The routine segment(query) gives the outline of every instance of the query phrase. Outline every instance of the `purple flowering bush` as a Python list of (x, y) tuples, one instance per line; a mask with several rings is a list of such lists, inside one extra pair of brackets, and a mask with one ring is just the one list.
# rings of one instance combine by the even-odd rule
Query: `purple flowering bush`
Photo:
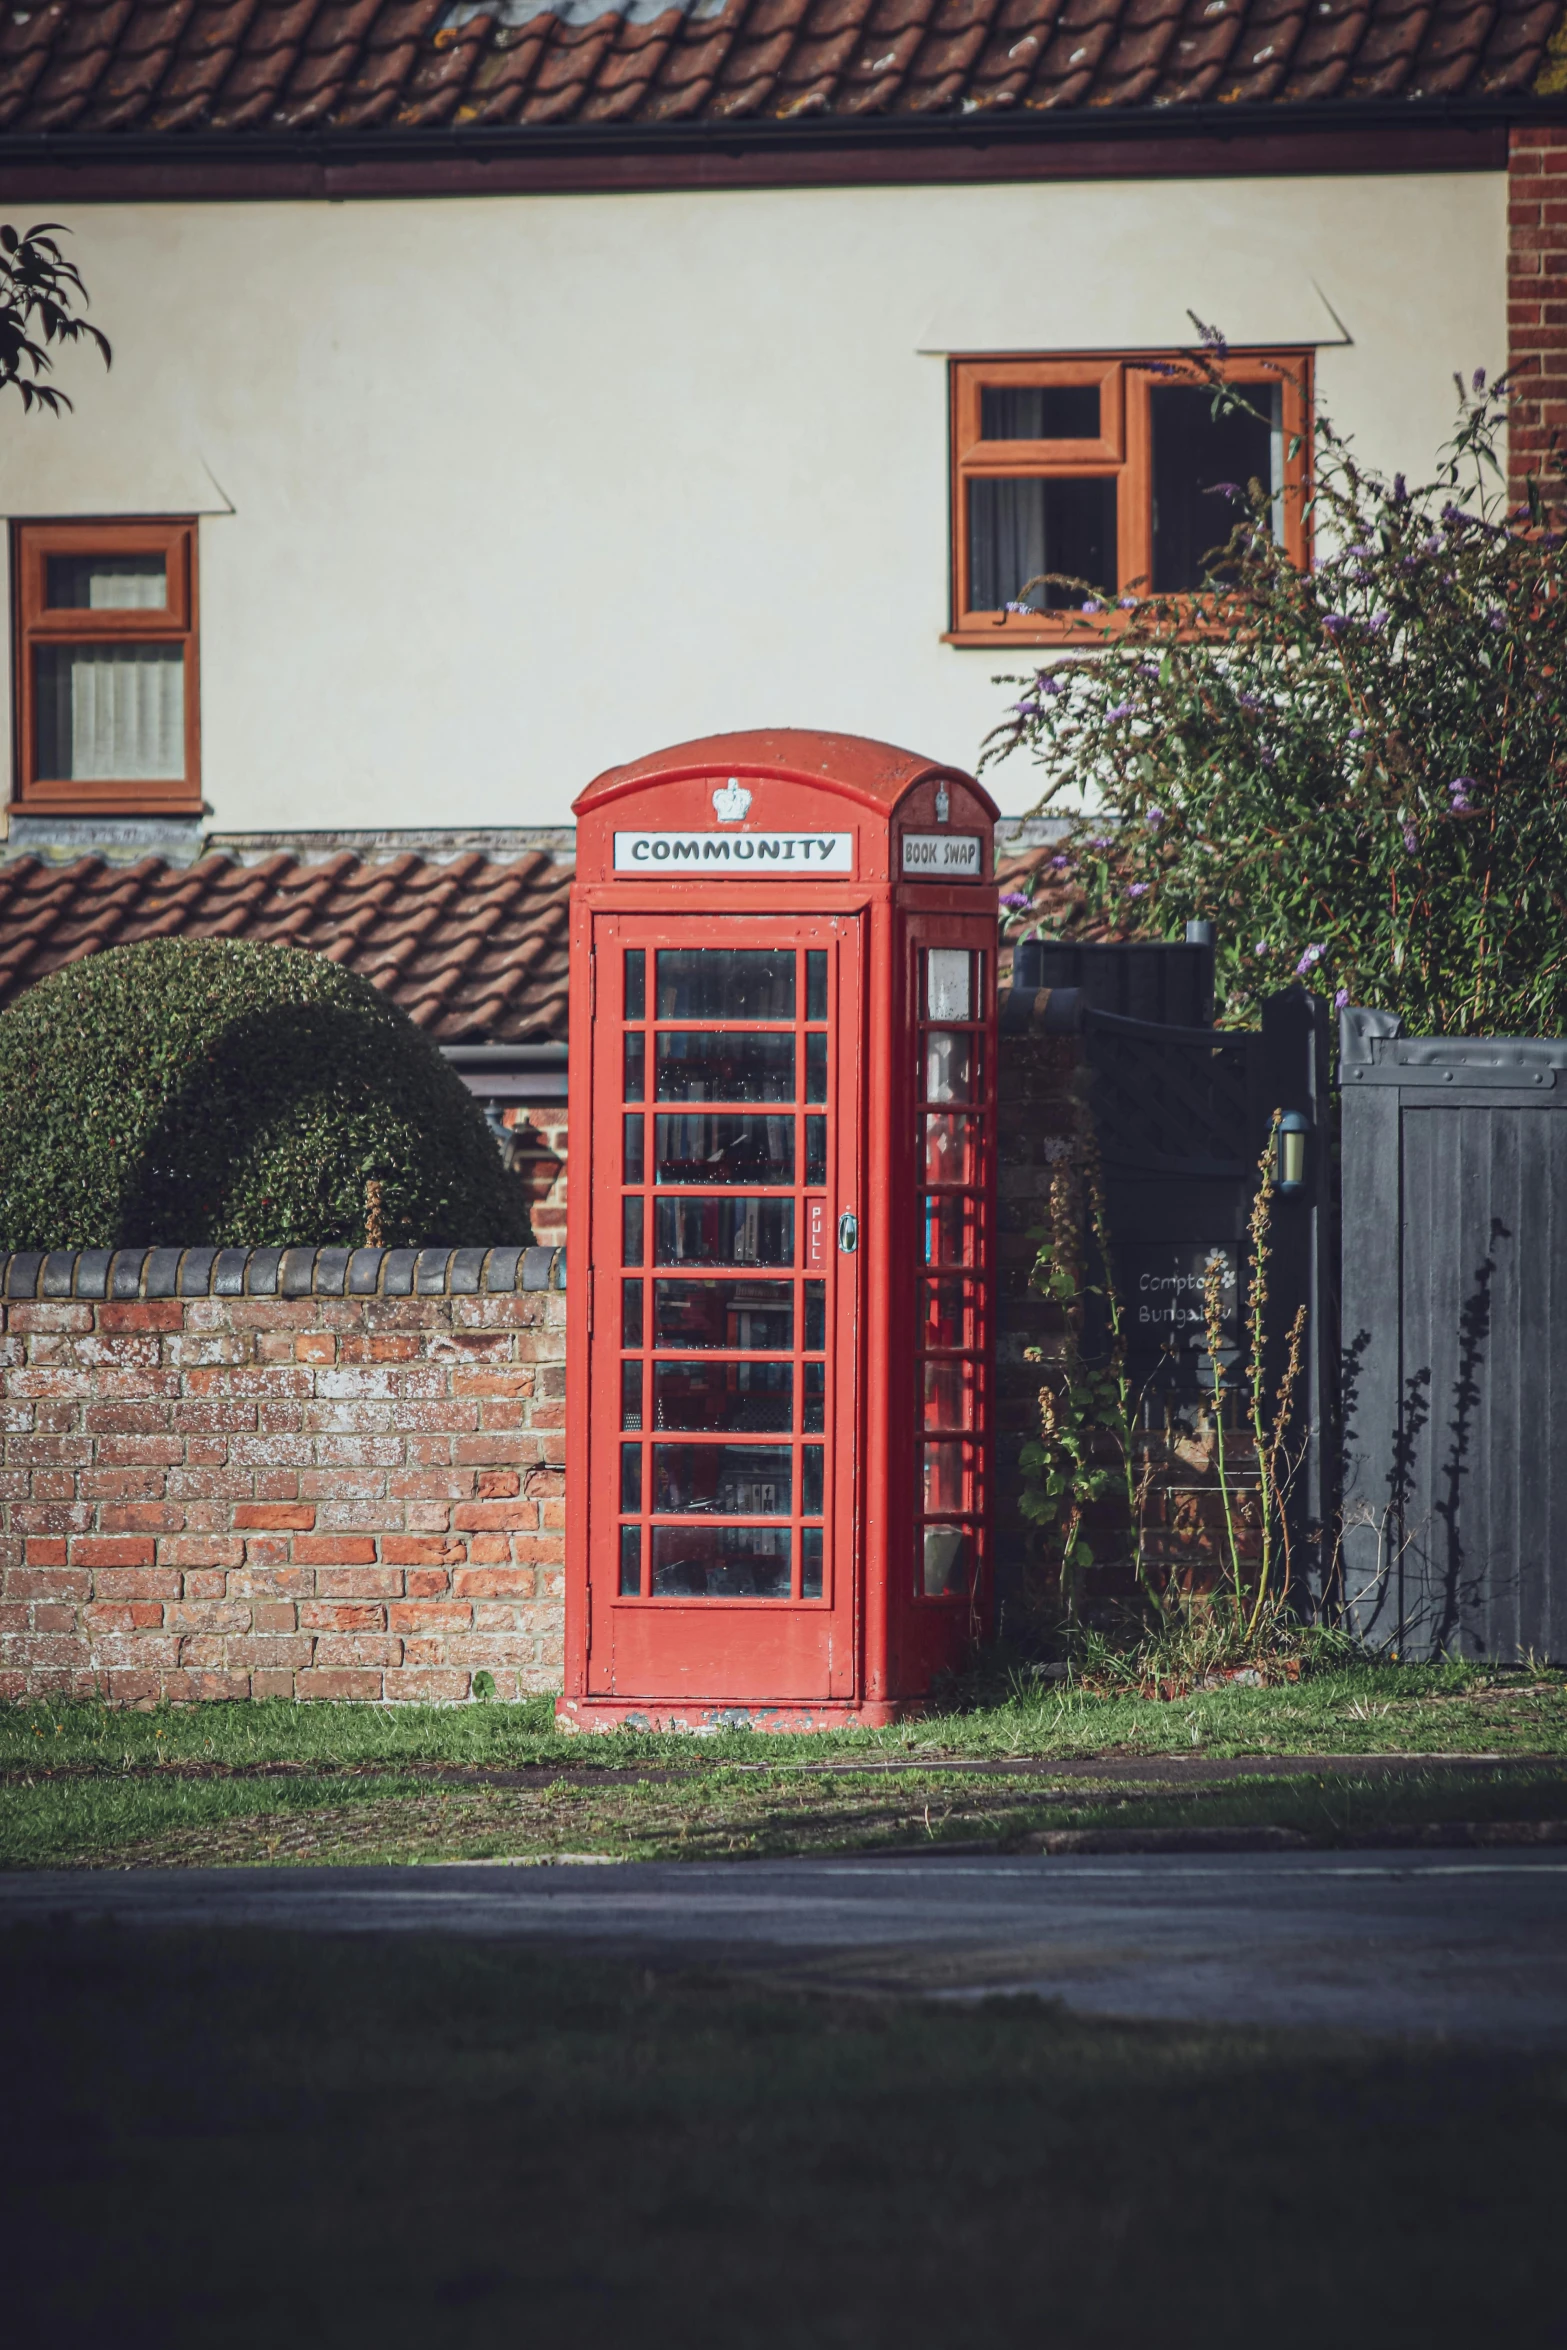
[[(1206, 599), (1095, 596), (1105, 613), (1102, 647), (1067, 652), (1031, 677), (1000, 681), (1022, 690), (986, 744), (983, 765), (1024, 752), (1043, 770), (1042, 811), (1083, 796), (1093, 814), (1073, 822), (1046, 879), (1072, 878), (1088, 918), (1147, 936), (1177, 937), (1190, 916), (1216, 922), (1224, 1017), (1244, 1023), (1266, 994), (1295, 980), (1332, 998), (1397, 1009), (1414, 1032), (1560, 1033), (1567, 1021), (1567, 599), (1559, 483), (1510, 509), (1499, 454), (1506, 390), (1475, 375), (1432, 480), (1416, 487), (1361, 466), (1348, 441), (1320, 416), (1314, 428), (1313, 567), (1299, 570), (1276, 541), (1263, 485), (1234, 488), (1232, 535), (1209, 557)], [(1210, 375), (1217, 403), (1242, 399)]]

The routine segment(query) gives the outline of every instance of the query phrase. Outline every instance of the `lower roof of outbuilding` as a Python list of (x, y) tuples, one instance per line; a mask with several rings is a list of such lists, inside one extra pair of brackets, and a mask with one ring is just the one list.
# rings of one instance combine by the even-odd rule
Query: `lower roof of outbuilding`
[(568, 895), (574, 860), (559, 839), (534, 847), (500, 834), (491, 842), (455, 834), (411, 836), (419, 845), (399, 845), (396, 834), (373, 836), (362, 846), (310, 842), (309, 835), (212, 836), (193, 860), (152, 853), (126, 862), (92, 851), (58, 860), (39, 853), (13, 855), (0, 865), (0, 1009), (48, 972), (106, 948), (157, 938), (226, 938), (312, 949), (372, 980), (439, 1042), (519, 1043), (564, 1039), (566, 1028)]

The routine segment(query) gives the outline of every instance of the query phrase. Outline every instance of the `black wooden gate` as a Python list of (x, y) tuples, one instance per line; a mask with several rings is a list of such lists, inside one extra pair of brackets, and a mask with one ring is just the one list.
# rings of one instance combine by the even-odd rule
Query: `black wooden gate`
[(1341, 1016), (1345, 1605), (1363, 1635), (1403, 1656), (1567, 1656), (1567, 1039), (1403, 1038), (1395, 1016), (1350, 1009)]
[[(1327, 1438), (1337, 1349), (1333, 1309), (1327, 1012), (1322, 1000), (1297, 987), (1266, 1000), (1259, 1031), (1212, 1028), (1212, 949), (1201, 945), (1076, 946), (1026, 941), (1015, 952), (1012, 995), (1002, 1027), (1075, 1028), (1088, 1072), (1088, 1099), (1102, 1160), (1116, 1281), (1127, 1310), (1131, 1378), (1156, 1409), (1196, 1403), (1208, 1382), (1202, 1294), (1204, 1268), (1217, 1251), (1225, 1260), (1228, 1333), (1237, 1361), (1241, 1352), (1247, 1222), (1274, 1110), (1301, 1112), (1309, 1128), (1304, 1187), (1274, 1204), (1265, 1368), (1267, 1391), (1276, 1394), (1296, 1306), (1309, 1308), (1307, 1375), (1298, 1440), (1305, 1456), (1291, 1495), (1304, 1558), (1313, 1560), (1308, 1530), (1329, 1523), (1333, 1445)], [(1126, 1017), (1128, 1003), (1155, 1016)]]

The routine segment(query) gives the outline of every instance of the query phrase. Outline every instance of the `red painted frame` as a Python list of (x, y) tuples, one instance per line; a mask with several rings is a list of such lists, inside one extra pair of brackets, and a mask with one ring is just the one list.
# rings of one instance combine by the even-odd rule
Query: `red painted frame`
[[(989, 1255), (973, 1269), (981, 1313), (973, 1458), (978, 1562), (971, 1588), (930, 1598), (918, 1587), (923, 1130), (916, 979), (924, 946), (963, 946), (982, 958), (983, 1149), (975, 1194), (980, 1249), (993, 1248), (994, 1178), (989, 1139), (995, 1068), (994, 804), (970, 777), (914, 754), (854, 738), (782, 732), (724, 737), (673, 749), (602, 777), (581, 796), (572, 926), (572, 1069), (582, 1072), (571, 1143), (579, 1174), (569, 1201), (566, 1679), (560, 1718), (585, 1727), (628, 1721), (699, 1727), (737, 1718), (774, 1729), (889, 1720), (916, 1709), (990, 1618), (990, 1568), (983, 1516), (989, 1491)], [(831, 1088), (836, 1166), (829, 1168), (828, 1247), (845, 1208), (859, 1218), (860, 1248), (835, 1260), (843, 1307), (831, 1331), (827, 1480), (832, 1583), (821, 1600), (790, 1599), (660, 1597), (619, 1594), (620, 1283), (622, 948), (663, 945), (819, 945), (835, 937), (843, 988)], [(616, 872), (615, 833), (700, 835), (760, 853), (754, 834), (850, 836), (849, 871), (787, 879), (695, 878), (689, 868)], [(977, 836), (976, 879), (901, 879), (903, 832)], [(722, 820), (712, 803), (733, 778), (751, 795), (739, 820)], [(644, 1327), (644, 1419), (650, 1419), (651, 1333)]]
[[(829, 1479), (824, 1534), (824, 1588), (820, 1599), (799, 1594), (806, 1516), (798, 1477), (788, 1518), (753, 1517), (764, 1530), (791, 1530), (791, 1599), (656, 1596), (650, 1588), (649, 1534), (682, 1520), (656, 1510), (652, 1446), (746, 1443), (745, 1434), (655, 1430), (652, 1409), (654, 1363), (687, 1358), (678, 1341), (655, 1342), (653, 1285), (689, 1277), (680, 1265), (661, 1266), (654, 1238), (660, 1199), (698, 1198), (714, 1208), (735, 1195), (655, 1186), (653, 1120), (690, 1113), (656, 1098), (654, 1040), (662, 1028), (691, 1028), (691, 1016), (659, 1022), (654, 984), (658, 949), (711, 943), (706, 917), (605, 913), (593, 917), (597, 1002), (592, 1080), (595, 1147), (590, 1160), (595, 1284), (602, 1292), (630, 1279), (642, 1284), (639, 1340), (629, 1345), (609, 1294), (595, 1315), (589, 1389), (598, 1440), (590, 1452), (590, 1521), (636, 1525), (642, 1532), (641, 1594), (627, 1595), (615, 1550), (601, 1539), (588, 1552), (596, 1641), (587, 1661), (589, 1695), (642, 1697), (673, 1673), (700, 1695), (720, 1686), (731, 1700), (820, 1700), (853, 1693), (853, 1496), (847, 1481)], [(723, 917), (723, 946), (817, 948), (829, 954), (827, 1100), (817, 1114), (798, 1089), (790, 1122), (821, 1114), (829, 1127), (826, 1183), (808, 1185), (803, 1151), (797, 1154), (792, 1186), (768, 1185), (769, 1202), (793, 1202), (795, 1240), (790, 1271), (760, 1269), (750, 1277), (790, 1297), (794, 1326), (790, 1349), (724, 1348), (719, 1361), (788, 1360), (793, 1366), (790, 1431), (751, 1433), (750, 1444), (788, 1443), (796, 1459), (815, 1433), (804, 1427), (805, 1363), (820, 1354), (827, 1379), (822, 1447), (852, 1457), (856, 1439), (858, 1258), (841, 1256), (834, 1242), (840, 1203), (860, 1198), (861, 916)], [(649, 982), (644, 1019), (621, 1019), (616, 998), (627, 948), (646, 953)], [(640, 1426), (611, 1432), (621, 1364), (642, 1365)], [(629, 1028), (647, 1037), (646, 1080), (638, 1109), (624, 1098), (622, 1038)], [(616, 1146), (627, 1110), (646, 1127), (642, 1180), (630, 1182)], [(625, 1198), (646, 1203), (637, 1265), (615, 1260)], [(825, 1284), (826, 1346), (805, 1346), (804, 1282)], [(621, 1459), (629, 1445), (639, 1453), (641, 1500), (630, 1508), (620, 1492)], [(793, 1024), (798, 1076), (805, 1070), (806, 1008), (801, 989)], [(713, 1266), (706, 1277), (747, 1278), (746, 1269)], [(727, 1113), (704, 1101), (697, 1115)]]

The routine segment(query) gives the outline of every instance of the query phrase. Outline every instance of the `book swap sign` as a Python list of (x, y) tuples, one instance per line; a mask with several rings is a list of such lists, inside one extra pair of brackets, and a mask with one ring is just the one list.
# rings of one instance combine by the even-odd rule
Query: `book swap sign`
[(905, 832), (902, 837), (901, 872), (904, 879), (977, 880), (984, 878), (981, 837), (977, 834), (955, 833), (919, 833)]

